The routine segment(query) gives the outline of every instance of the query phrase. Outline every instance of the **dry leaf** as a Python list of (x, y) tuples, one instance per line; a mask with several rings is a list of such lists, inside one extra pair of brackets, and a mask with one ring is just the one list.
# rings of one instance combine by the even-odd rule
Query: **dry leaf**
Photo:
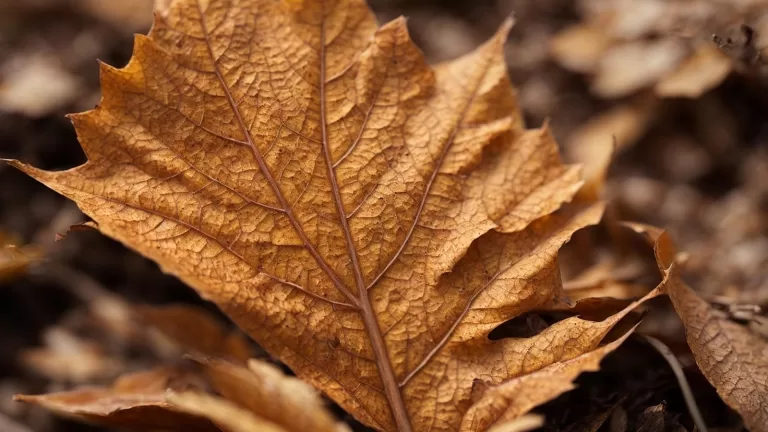
[(593, 351), (567, 361), (554, 364), (529, 375), (514, 379), (492, 388), (486, 390), (468, 411), (461, 425), (461, 431), (483, 431), (494, 428), (497, 424), (519, 418), (537, 406), (554, 399), (561, 394), (574, 388), (573, 382), (582, 372), (598, 370), (600, 363), (605, 356), (613, 351), (632, 333), (628, 332), (621, 338)]
[(167, 400), (173, 405), (180, 408), (189, 413), (208, 418), (213, 421), (220, 427), (229, 432), (290, 432), (285, 429), (256, 416), (251, 412), (221, 398), (201, 393), (188, 392), (181, 394), (169, 394)]
[(580, 185), (578, 169), (561, 165), (554, 140), (547, 128), (525, 131), (503, 60), (503, 47), (510, 21), (489, 42), (463, 58), (430, 68), (408, 35), (404, 18), (378, 28), (364, 0), (308, 1), (240, 0), (173, 0), (160, 7), (150, 37), (137, 36), (133, 59), (124, 70), (102, 66), (103, 101), (96, 110), (72, 116), (88, 163), (64, 172), (45, 172), (13, 160), (12, 164), (73, 200), (98, 223), (99, 230), (151, 258), (216, 303), (266, 349), (364, 423), (381, 430), (456, 430), (471, 402), (472, 381), (479, 376), (493, 385), (593, 351), (614, 322), (564, 321), (531, 338), (490, 341), (487, 333), (507, 320), (550, 302), (561, 290), (556, 258), (558, 249), (577, 230), (600, 220), (602, 205), (572, 206), (547, 216), (573, 197)]
[(43, 337), (45, 342), (45, 347), (29, 349), (22, 352), (21, 361), (25, 366), (54, 381), (65, 382), (83, 383), (107, 377), (113, 377), (119, 374), (124, 366), (120, 360), (109, 356), (97, 343), (83, 339), (62, 328), (55, 327), (46, 331)]
[(534, 430), (544, 425), (544, 417), (536, 414), (528, 414), (524, 416), (511, 421), (494, 426), (489, 432), (525, 432)]
[[(65, 415), (82, 418), (92, 422), (137, 430), (155, 429), (217, 431), (215, 424), (226, 431), (235, 432), (277, 431), (294, 432), (311, 431), (324, 432), (345, 432), (349, 430), (345, 425), (337, 423), (327, 410), (316, 391), (298, 379), (286, 376), (274, 366), (253, 359), (249, 363), (248, 368), (222, 359), (202, 358), (203, 373), (177, 368), (163, 368), (122, 377), (110, 388), (85, 388), (68, 392), (34, 396), (17, 396), (19, 400), (36, 404)], [(210, 383), (222, 396), (206, 393)]]
[(178, 305), (156, 306), (145, 305), (131, 307), (134, 318), (162, 336), (168, 342), (174, 345), (182, 354), (191, 353), (201, 355), (228, 358), (244, 363), (254, 355), (251, 346), (241, 333), (229, 331), (216, 319), (208, 312), (201, 308), (187, 305)]
[(596, 70), (602, 57), (611, 45), (610, 37), (596, 25), (584, 25), (580, 24), (565, 29), (551, 40), (550, 49), (552, 56), (561, 64), (568, 69), (579, 72), (590, 73)]
[(220, 359), (210, 358), (200, 360), (215, 389), (226, 398), (260, 417), (291, 431), (343, 432), (349, 430), (345, 425), (337, 423), (327, 410), (317, 391), (297, 378), (287, 377), (274, 366), (261, 361), (251, 360), (248, 364), (248, 369)]
[(724, 314), (720, 314), (683, 282), (678, 265), (675, 261), (676, 250), (668, 234), (657, 228), (632, 223), (630, 228), (645, 235), (653, 242), (659, 268), (665, 278), (657, 289), (668, 295), (686, 330), (686, 338), (698, 366), (726, 403), (740, 414), (749, 430), (755, 432), (768, 430), (768, 341), (745, 326), (732, 321)]
[(14, 278), (26, 271), (29, 265), (38, 260), (41, 256), (40, 250), (33, 246), (17, 246), (15, 241), (10, 237), (0, 232), (0, 282)]
[(565, 68), (595, 76), (593, 91), (602, 97), (623, 97), (651, 87), (659, 97), (697, 97), (721, 84), (735, 66), (743, 60), (744, 51), (751, 51), (751, 57), (760, 56), (754, 48), (731, 47), (731, 58), (720, 50), (711, 39), (713, 34), (720, 33), (740, 22), (752, 23), (758, 26), (766, 21), (766, 10), (764, 1), (724, 2), (701, 0), (584, 0), (580, 3), (583, 21), (566, 29), (552, 39), (550, 50), (552, 57)]
[(652, 85), (675, 70), (685, 60), (687, 53), (685, 45), (676, 40), (657, 40), (632, 42), (616, 46), (608, 50), (599, 62), (592, 88), (597, 95), (607, 98), (615, 98), (625, 96)]
[(696, 98), (719, 85), (731, 72), (733, 65), (728, 56), (714, 46), (706, 45), (699, 49), (676, 70), (659, 81), (655, 87), (655, 93), (662, 97), (681, 97)]
[(622, 151), (640, 139), (652, 121), (658, 105), (655, 100), (639, 98), (632, 103), (622, 104), (595, 116), (572, 133), (567, 146), (573, 159), (584, 166), (585, 185), (580, 194), (588, 194), (588, 198), (595, 199), (599, 196), (605, 181), (610, 163), (614, 154)]
[(38, 405), (64, 416), (80, 419), (88, 422), (139, 430), (154, 430), (159, 429), (210, 432), (219, 431), (216, 427), (204, 418), (186, 413), (179, 409), (174, 409), (166, 399), (169, 390), (186, 391), (200, 387), (200, 380), (196, 374), (185, 369), (173, 368), (159, 368), (154, 370), (126, 375), (117, 380), (111, 388), (83, 388), (72, 391), (35, 396), (29, 395), (18, 395), (14, 399)]

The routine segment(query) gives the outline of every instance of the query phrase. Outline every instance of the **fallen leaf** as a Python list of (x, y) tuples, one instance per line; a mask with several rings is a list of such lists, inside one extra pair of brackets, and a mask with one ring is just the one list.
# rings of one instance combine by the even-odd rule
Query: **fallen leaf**
[(26, 350), (22, 354), (20, 359), (23, 364), (37, 373), (59, 382), (83, 383), (107, 377), (113, 377), (119, 374), (124, 366), (120, 360), (111, 357), (95, 342), (83, 339), (60, 328), (55, 327), (46, 331), (44, 335), (45, 346)]
[(593, 91), (600, 96), (608, 98), (627, 96), (646, 89), (653, 89), (658, 97), (680, 97), (695, 98), (720, 85), (732, 70), (745, 64), (753, 67), (763, 44), (740, 43), (730, 37), (720, 38), (719, 47), (711, 40), (713, 35), (734, 27), (734, 23), (746, 23), (760, 27), (766, 20), (764, 1), (723, 2), (700, 0), (618, 0), (607, 2), (603, 0), (584, 0), (578, 5), (582, 15), (581, 22), (568, 27), (551, 39), (550, 48), (551, 57), (566, 69), (595, 76)]
[(554, 37), (550, 43), (550, 51), (555, 60), (568, 69), (578, 72), (591, 73), (596, 70), (602, 57), (610, 46), (612, 42), (610, 37), (596, 25), (588, 24), (579, 24), (565, 29)]
[[(123, 376), (110, 388), (84, 388), (71, 391), (37, 396), (21, 395), (15, 399), (41, 406), (64, 415), (84, 419), (91, 422), (136, 430), (219, 431), (214, 425), (231, 432), (300, 432), (304, 431), (349, 432), (346, 425), (338, 423), (327, 410), (317, 392), (299, 379), (287, 376), (273, 366), (259, 360), (250, 360), (248, 367), (217, 358), (198, 358), (204, 370), (198, 371), (187, 368), (169, 367)], [(209, 393), (210, 384), (221, 396)]]
[(508, 381), (485, 391), (477, 402), (469, 409), (462, 422), (460, 431), (483, 431), (494, 428), (498, 424), (519, 418), (537, 406), (554, 399), (561, 394), (574, 388), (573, 382), (582, 372), (591, 371), (598, 371), (600, 363), (605, 356), (613, 351), (632, 333), (630, 331), (621, 338), (595, 350), (567, 361), (554, 364), (531, 374)]
[(251, 360), (246, 368), (217, 358), (210, 358), (200, 360), (215, 389), (226, 398), (260, 417), (291, 431), (343, 432), (349, 430), (346, 426), (337, 422), (327, 410), (317, 391), (299, 379), (286, 376), (274, 366), (261, 361)]
[(0, 232), (0, 282), (12, 279), (25, 272), (29, 265), (38, 260), (42, 254), (35, 246), (18, 246), (12, 238)]
[(131, 307), (131, 311), (135, 319), (152, 330), (158, 333), (168, 342), (172, 344), (183, 354), (189, 353), (201, 355), (228, 358), (245, 363), (253, 354), (251, 346), (241, 333), (227, 330), (220, 321), (203, 309), (193, 306), (179, 304), (175, 305), (157, 306), (143, 305)]
[(497, 425), (488, 431), (491, 432), (524, 432), (534, 430), (544, 425), (544, 420), (543, 416), (532, 414), (528, 414), (514, 420)]
[(192, 415), (179, 409), (174, 409), (167, 399), (168, 390), (189, 391), (200, 387), (200, 380), (196, 374), (185, 369), (173, 368), (160, 368), (149, 371), (130, 374), (120, 378), (109, 388), (91, 387), (64, 392), (41, 395), (16, 395), (15, 400), (38, 405), (64, 416), (83, 420), (92, 423), (138, 430), (183, 430), (211, 432), (219, 431), (214, 425), (203, 417)]
[(731, 59), (713, 45), (705, 45), (699, 49), (676, 70), (659, 81), (656, 85), (654, 90), (657, 95), (663, 97), (679, 97), (696, 98), (719, 85), (730, 73), (733, 67)]
[(658, 104), (654, 99), (638, 97), (633, 102), (621, 104), (591, 118), (571, 134), (566, 147), (572, 160), (582, 165), (584, 170), (584, 184), (577, 197), (589, 201), (595, 201), (602, 198), (609, 169), (614, 157), (631, 146), (641, 138), (653, 121)]
[(46, 172), (12, 160), (13, 165), (78, 203), (103, 232), (145, 255), (216, 303), (261, 345), (362, 422), (379, 430), (456, 430), (470, 404), (473, 379), (480, 376), (494, 385), (594, 351), (615, 322), (563, 321), (532, 338), (489, 341), (488, 333), (503, 322), (550, 302), (561, 290), (556, 253), (575, 231), (600, 220), (603, 205), (560, 207), (580, 189), (579, 170), (562, 164), (549, 128), (525, 131), (503, 59), (503, 45), (512, 22), (508, 20), (489, 42), (460, 59), (430, 68), (408, 35), (404, 18), (378, 28), (364, 0), (338, 0), (333, 2), (250, 0), (237, 2), (177, 0), (160, 4), (150, 37), (137, 36), (132, 60), (122, 71), (102, 65), (103, 100), (96, 110), (71, 116), (89, 161), (65, 172)]
[(686, 47), (676, 40), (665, 39), (654, 41), (637, 41), (609, 48), (599, 62), (592, 88), (597, 95), (607, 98), (616, 98), (631, 94), (652, 85), (675, 70), (685, 59), (687, 55)]
[(676, 250), (669, 235), (658, 228), (633, 223), (630, 228), (647, 236), (653, 242), (659, 268), (665, 278), (657, 289), (668, 295), (685, 328), (687, 341), (699, 368), (724, 401), (741, 415), (748, 429), (752, 431), (765, 431), (768, 424), (768, 351), (768, 341), (745, 326), (728, 319), (727, 315), (718, 313), (682, 281), (678, 265), (675, 261)]
[(182, 409), (186, 412), (208, 418), (229, 432), (289, 432), (285, 429), (258, 417), (252, 413), (232, 403), (217, 397), (201, 393), (188, 392), (181, 394), (169, 394), (167, 400), (173, 405)]

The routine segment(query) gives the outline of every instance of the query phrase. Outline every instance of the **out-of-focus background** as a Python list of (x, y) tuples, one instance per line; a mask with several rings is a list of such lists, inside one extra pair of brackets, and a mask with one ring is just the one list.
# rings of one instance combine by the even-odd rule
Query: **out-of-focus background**
[[(381, 23), (405, 14), (414, 39), (433, 63), (467, 53), (491, 35), (504, 18), (513, 13), (516, 20), (506, 51), (510, 72), (530, 128), (549, 121), (562, 147), (565, 160), (597, 164), (606, 145), (616, 145), (616, 154), (604, 193), (612, 202), (611, 217), (652, 223), (668, 229), (684, 251), (688, 282), (705, 297), (725, 307), (743, 303), (753, 313), (768, 305), (768, 61), (768, 0), (369, 0)], [(162, 274), (155, 265), (86, 227), (69, 229), (84, 220), (74, 205), (6, 165), (0, 165), (0, 262), (0, 432), (50, 432), (102, 430), (53, 418), (41, 410), (10, 401), (13, 394), (61, 390), (80, 384), (109, 383), (117, 374), (151, 364), (154, 357), (141, 344), (115, 335), (120, 329), (105, 330), (99, 323), (117, 321), (113, 300), (146, 303), (188, 302), (218, 313), (177, 280)], [(134, 33), (149, 30), (153, 0), (0, 0), (0, 158), (16, 158), (45, 169), (66, 169), (85, 161), (66, 114), (92, 108), (100, 99), (97, 59), (121, 67), (130, 57)], [(647, 355), (634, 363), (617, 363), (617, 379), (629, 383), (621, 392), (598, 381), (579, 401), (569, 395), (552, 403), (549, 430), (560, 430), (558, 424), (587, 424), (596, 412), (623, 413), (624, 428), (600, 430), (637, 430), (660, 413), (668, 428), (686, 424), (686, 411), (675, 383), (659, 356)], [(733, 426), (732, 418), (704, 382), (691, 377), (714, 426)], [(680, 334), (675, 320), (657, 319), (653, 332)], [(6, 268), (5, 262), (37, 261), (28, 267)], [(615, 266), (611, 270), (632, 279), (634, 269)]]

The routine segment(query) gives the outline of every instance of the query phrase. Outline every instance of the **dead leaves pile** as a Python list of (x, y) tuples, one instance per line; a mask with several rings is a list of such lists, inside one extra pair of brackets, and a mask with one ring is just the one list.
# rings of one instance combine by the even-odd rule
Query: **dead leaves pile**
[[(755, 66), (761, 61), (762, 51), (768, 41), (758, 39), (768, 26), (768, 14), (762, 1), (742, 0), (731, 2), (703, 0), (620, 0), (616, 1), (584, 0), (580, 3), (584, 21), (561, 32), (552, 42), (552, 56), (566, 68), (593, 76), (592, 89), (599, 96), (609, 98), (623, 97), (650, 88), (658, 97), (680, 97), (695, 98), (720, 84), (732, 70), (745, 66)], [(741, 34), (733, 33), (739, 24), (743, 24)], [(713, 34), (720, 47), (712, 43)]]
[[(606, 335), (644, 301), (663, 292), (678, 301), (665, 264), (665, 285), (599, 321), (571, 316), (528, 338), (488, 339), (489, 331), (527, 311), (570, 308), (562, 288), (557, 258), (559, 249), (577, 230), (600, 222), (604, 205), (589, 194), (576, 195), (583, 184), (578, 167), (563, 165), (548, 127), (526, 130), (502, 56), (510, 21), (490, 41), (463, 58), (430, 67), (409, 37), (403, 18), (378, 27), (364, 0), (306, 1), (241, 0), (171, 0), (159, 2), (151, 35), (136, 37), (133, 59), (123, 70), (102, 65), (103, 100), (95, 110), (71, 116), (89, 162), (66, 172), (46, 172), (16, 161), (10, 163), (74, 201), (97, 223), (100, 231), (152, 259), (212, 301), (272, 355), (292, 369), (303, 383), (257, 361), (245, 365), (218, 359), (232, 350), (214, 348), (227, 338), (220, 334), (195, 351), (199, 369), (166, 368), (122, 377), (112, 387), (21, 398), (64, 414), (125, 427), (243, 431), (272, 430), (345, 430), (325, 410), (311, 383), (363, 424), (385, 431), (480, 431), (495, 428), (517, 428), (528, 411), (568, 390), (580, 372), (598, 369), (600, 361), (632, 333), (630, 324), (617, 339), (603, 342)], [(724, 374), (724, 399), (757, 426), (768, 406), (753, 403), (719, 366), (719, 357), (704, 366), (713, 384)], [(210, 340), (187, 331), (198, 322), (177, 317), (171, 327), (185, 329), (183, 347)], [(173, 314), (166, 310), (155, 319), (170, 320)]]

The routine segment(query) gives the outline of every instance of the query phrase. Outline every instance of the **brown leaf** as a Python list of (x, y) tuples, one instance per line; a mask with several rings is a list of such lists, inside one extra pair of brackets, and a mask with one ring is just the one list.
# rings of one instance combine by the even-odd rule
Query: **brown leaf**
[(71, 417), (94, 423), (138, 430), (152, 430), (157, 429), (203, 431), (219, 431), (216, 427), (204, 418), (186, 413), (178, 409), (174, 409), (166, 399), (168, 390), (185, 391), (200, 387), (199, 376), (187, 370), (175, 368), (160, 368), (149, 371), (131, 374), (121, 377), (109, 388), (83, 388), (65, 392), (40, 395), (17, 395), (14, 399), (38, 405), (64, 416)]
[(524, 432), (534, 430), (544, 425), (544, 420), (543, 416), (532, 414), (528, 414), (514, 420), (497, 425), (488, 431), (491, 432)]
[(28, 266), (40, 258), (42, 254), (35, 246), (17, 246), (14, 240), (0, 232), (0, 281), (9, 280), (25, 272)]
[(155, 306), (145, 305), (132, 307), (132, 313), (140, 322), (161, 334), (165, 339), (169, 341), (184, 353), (191, 353), (201, 355), (228, 358), (245, 363), (253, 354), (250, 344), (241, 333), (228, 331), (219, 320), (215, 319), (210, 313), (201, 308), (193, 306), (180, 305)]
[(701, 47), (675, 71), (658, 82), (655, 87), (655, 93), (662, 97), (681, 97), (696, 98), (722, 83), (732, 70), (733, 66), (731, 59), (713, 45), (706, 45)]
[(686, 330), (686, 338), (697, 364), (705, 376), (728, 405), (741, 414), (747, 427), (752, 431), (765, 431), (768, 423), (768, 342), (747, 327), (732, 321), (724, 314), (720, 314), (683, 282), (678, 265), (674, 262), (675, 248), (668, 234), (657, 228), (633, 223), (630, 228), (645, 235), (653, 242), (659, 267), (665, 278), (657, 289), (668, 295)]
[[(288, 377), (272, 365), (252, 359), (247, 367), (216, 358), (200, 359), (205, 373), (200, 374), (193, 370), (178, 368), (159, 368), (155, 370), (123, 376), (110, 388), (84, 388), (68, 392), (34, 396), (17, 396), (18, 400), (36, 404), (61, 414), (97, 423), (138, 430), (154, 429), (216, 431), (218, 427), (230, 432), (296, 432), (307, 431), (345, 432), (349, 430), (345, 425), (337, 423), (325, 407), (316, 391), (296, 378)], [(207, 393), (209, 378), (213, 386), (222, 396)]]
[(251, 360), (247, 368), (219, 359), (209, 358), (200, 360), (215, 389), (226, 398), (262, 418), (291, 431), (342, 432), (348, 430), (344, 425), (338, 424), (326, 409), (317, 391), (298, 379), (286, 376), (275, 367), (264, 362)]
[(86, 383), (98, 379), (117, 376), (124, 368), (123, 362), (115, 358), (110, 357), (100, 345), (92, 341), (82, 339), (63, 328), (55, 327), (46, 331), (43, 337), (46, 345), (42, 347), (30, 349), (23, 351), (20, 360), (27, 367), (52, 380), (62, 382)]
[(765, 16), (765, 4), (761, 1), (720, 2), (703, 0), (618, 0), (609, 2), (602, 0), (582, 0), (579, 8), (583, 14), (581, 22), (565, 29), (552, 39), (550, 50), (553, 58), (565, 68), (575, 71), (595, 75), (594, 92), (603, 97), (622, 97), (651, 87), (659, 97), (697, 97), (721, 84), (731, 71), (743, 63), (754, 66), (762, 44), (736, 42), (730, 37), (716, 39), (723, 50), (733, 58), (724, 54), (711, 39), (713, 34), (719, 34), (739, 23), (759, 25)]
[(488, 332), (505, 321), (551, 301), (561, 290), (556, 258), (558, 249), (576, 230), (599, 221), (603, 205), (571, 206), (551, 215), (580, 188), (578, 168), (563, 166), (549, 129), (524, 130), (503, 59), (503, 45), (512, 22), (505, 23), (497, 35), (471, 55), (430, 68), (408, 35), (404, 18), (378, 28), (364, 0), (307, 1), (240, 0), (175, 0), (161, 3), (150, 37), (137, 36), (132, 61), (122, 70), (102, 66), (103, 101), (96, 110), (71, 116), (89, 162), (65, 172), (47, 172), (16, 162), (12, 164), (78, 203), (105, 233), (144, 254), (212, 300), (273, 355), (366, 424), (381, 430), (456, 430), (470, 405), (473, 378), (482, 377), (495, 385), (595, 350), (612, 323), (565, 321), (530, 339), (489, 341)]
[(596, 200), (602, 190), (610, 163), (615, 153), (621, 152), (641, 138), (651, 123), (658, 106), (656, 101), (645, 98), (638, 98), (631, 103), (622, 104), (605, 112), (598, 114), (574, 131), (568, 142), (568, 148), (574, 160), (584, 165), (585, 186), (580, 193)]
[(484, 431), (499, 423), (503, 423), (520, 417), (539, 405), (555, 398), (561, 394), (574, 388), (573, 382), (582, 372), (598, 370), (600, 363), (605, 356), (614, 350), (632, 333), (630, 331), (621, 338), (595, 350), (564, 362), (553, 364), (543, 369), (528, 375), (508, 381), (497, 386), (486, 390), (478, 401), (469, 409), (462, 422), (460, 431)]
[(247, 410), (223, 399), (203, 393), (195, 393), (190, 392), (181, 394), (170, 394), (167, 398), (170, 403), (186, 412), (208, 418), (213, 421), (220, 427), (229, 432), (288, 432), (290, 431), (258, 417)]

